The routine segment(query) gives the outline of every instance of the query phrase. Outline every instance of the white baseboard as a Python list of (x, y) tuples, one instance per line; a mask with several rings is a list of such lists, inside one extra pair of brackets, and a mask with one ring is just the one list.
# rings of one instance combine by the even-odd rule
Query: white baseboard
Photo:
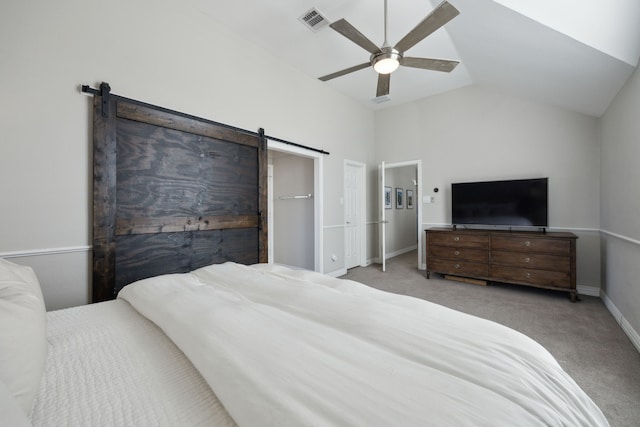
[(630, 324), (624, 317), (620, 311), (615, 305), (609, 298), (604, 291), (600, 291), (600, 296), (604, 303), (607, 308), (610, 312), (614, 318), (620, 325), (622, 329), (639, 352), (640, 352), (640, 334), (636, 331), (633, 328)]
[(386, 255), (385, 259), (389, 259), (400, 255), (417, 249), (417, 244), (412, 246), (401, 249), (388, 253), (386, 253)]
[(623, 316), (620, 320), (620, 325), (625, 333), (629, 338), (638, 351), (640, 352), (640, 334), (638, 334)]
[(583, 295), (599, 297), (601, 296), (601, 287), (591, 286), (577, 285), (576, 288), (578, 294)]
[[(417, 245), (402, 249), (389, 253), (387, 253), (385, 259), (387, 260), (396, 256), (412, 251), (417, 249)], [(381, 258), (378, 256), (366, 260), (365, 265), (362, 266), (367, 266), (373, 264), (381, 264)]]

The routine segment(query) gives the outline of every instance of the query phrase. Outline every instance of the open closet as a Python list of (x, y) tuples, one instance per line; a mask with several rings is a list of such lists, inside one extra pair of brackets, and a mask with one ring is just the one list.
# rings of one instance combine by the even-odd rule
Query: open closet
[(322, 272), (322, 157), (324, 153), (290, 145), (268, 139), (268, 170), (269, 252), (268, 256), (269, 262), (300, 268)]
[(272, 196), (273, 209), (272, 214), (273, 262), (306, 269), (314, 270), (314, 176), (313, 159), (303, 157), (292, 154), (269, 150), (269, 177), (272, 184)]

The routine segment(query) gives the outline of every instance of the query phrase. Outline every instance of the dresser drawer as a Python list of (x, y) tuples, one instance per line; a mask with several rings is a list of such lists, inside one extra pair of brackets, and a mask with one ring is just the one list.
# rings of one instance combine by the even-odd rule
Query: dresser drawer
[(518, 251), (539, 252), (553, 254), (560, 254), (569, 256), (571, 244), (569, 240), (549, 239), (535, 237), (519, 236), (492, 236), (491, 241), (491, 246), (492, 250)]
[(555, 287), (570, 288), (571, 284), (570, 273), (564, 272), (541, 270), (536, 270), (523, 268), (491, 265), (491, 280), (536, 285), (547, 287)]
[(489, 242), (489, 236), (485, 234), (471, 234), (451, 232), (444, 233), (428, 233), (429, 245), (448, 246), (454, 246), (460, 248), (466, 247), (467, 248), (488, 248)]
[(577, 300), (576, 283), (576, 235), (566, 232), (552, 232), (540, 233), (529, 231), (455, 229), (439, 227), (426, 230), (427, 243), (425, 254), (427, 267), (426, 278), (432, 272), (453, 276), (473, 278), (488, 281), (511, 283), (516, 285), (536, 287), (569, 292), (572, 303)]
[(429, 257), (434, 257), (443, 258), (461, 261), (469, 261), (487, 263), (489, 259), (489, 251), (485, 249), (478, 249), (450, 246), (430, 246), (428, 254)]
[(515, 252), (495, 251), (491, 251), (491, 263), (500, 265), (526, 268), (531, 269), (540, 269), (554, 271), (567, 272), (570, 268), (570, 256), (552, 255), (533, 253)]
[(487, 264), (460, 261), (430, 257), (427, 264), (427, 270), (444, 274), (459, 275), (466, 275), (480, 277), (487, 277), (489, 268)]

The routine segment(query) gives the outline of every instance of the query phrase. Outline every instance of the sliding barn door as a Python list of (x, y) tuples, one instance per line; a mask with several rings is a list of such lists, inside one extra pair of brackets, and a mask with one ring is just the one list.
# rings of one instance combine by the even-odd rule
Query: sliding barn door
[(247, 264), (267, 261), (267, 224), (266, 219), (267, 161), (266, 140), (262, 136), (112, 95), (106, 100), (96, 94), (94, 98), (94, 156), (93, 301), (113, 299), (122, 287), (136, 280), (161, 274), (186, 272), (210, 264), (231, 261)]

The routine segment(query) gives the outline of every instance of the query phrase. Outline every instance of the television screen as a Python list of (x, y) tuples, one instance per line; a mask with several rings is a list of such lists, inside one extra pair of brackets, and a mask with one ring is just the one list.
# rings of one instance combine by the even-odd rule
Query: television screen
[(548, 227), (548, 178), (540, 178), (538, 179), (529, 179), (498, 181), (457, 183), (451, 183), (452, 201), (452, 225), (479, 225), (537, 227)]

